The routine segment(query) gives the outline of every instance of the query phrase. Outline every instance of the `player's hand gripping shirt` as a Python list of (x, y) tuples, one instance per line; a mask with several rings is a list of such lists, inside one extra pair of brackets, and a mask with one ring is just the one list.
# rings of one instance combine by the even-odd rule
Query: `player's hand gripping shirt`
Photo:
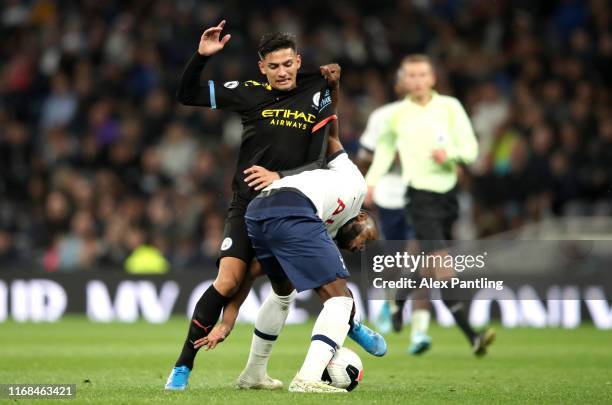
[(327, 142), (323, 129), (328, 122), (336, 118), (331, 105), (331, 94), (326, 81), (320, 73), (298, 74), (296, 88), (288, 91), (275, 90), (269, 84), (251, 80), (243, 82), (233, 81), (222, 83), (210, 80), (205, 84), (200, 82), (200, 75), (208, 58), (196, 53), (189, 62), (182, 76), (177, 96), (183, 104), (201, 106), (238, 112), (242, 118), (243, 130), (236, 171), (233, 179), (232, 188), (235, 193), (234, 205), (243, 209), (257, 193), (245, 183), (243, 171), (253, 165), (259, 165), (271, 171), (279, 171), (283, 176), (292, 174), (293, 170), (301, 171), (324, 167), (324, 159)]
[(282, 188), (293, 188), (298, 190), (312, 202), (316, 209), (316, 213), (324, 223), (328, 232), (333, 239), (340, 227), (359, 214), (362, 205), (367, 191), (365, 180), (356, 165), (352, 162), (344, 151), (340, 151), (335, 157), (331, 158), (328, 164), (328, 169), (321, 169), (303, 172), (299, 174), (286, 177), (275, 181), (264, 190), (270, 190)]

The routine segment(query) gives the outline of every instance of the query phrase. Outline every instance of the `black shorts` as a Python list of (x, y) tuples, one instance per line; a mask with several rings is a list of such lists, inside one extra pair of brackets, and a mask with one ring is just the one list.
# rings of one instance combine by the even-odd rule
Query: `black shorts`
[(229, 209), (225, 222), (223, 238), (221, 244), (217, 261), (218, 268), (220, 261), (223, 257), (233, 257), (243, 260), (248, 266), (256, 255), (248, 235), (244, 215), (246, 211), (246, 203), (237, 204), (233, 201)]
[(448, 241), (452, 240), (452, 227), (458, 216), (458, 211), (457, 190), (453, 189), (445, 193), (439, 193), (417, 189), (409, 187), (407, 191), (408, 197), (407, 213), (412, 223), (414, 230), (416, 239), (420, 241), (422, 250), (427, 253), (436, 250), (447, 248), (449, 245)]

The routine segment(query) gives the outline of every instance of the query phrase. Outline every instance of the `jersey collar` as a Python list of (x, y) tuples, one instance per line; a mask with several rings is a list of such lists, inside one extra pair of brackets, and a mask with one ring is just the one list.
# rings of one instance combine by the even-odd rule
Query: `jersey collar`
[(421, 105), (416, 103), (411, 100), (410, 95), (405, 96), (405, 101), (414, 106), (420, 108), (426, 108), (432, 104), (437, 98), (439, 96), (437, 92), (434, 90), (432, 90), (432, 96), (430, 100), (427, 104), (423, 105)]

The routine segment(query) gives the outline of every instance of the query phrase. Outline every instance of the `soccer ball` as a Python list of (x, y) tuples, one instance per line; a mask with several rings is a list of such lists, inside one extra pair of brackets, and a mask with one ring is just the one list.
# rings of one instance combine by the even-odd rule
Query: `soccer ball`
[(353, 390), (363, 378), (363, 367), (362, 362), (358, 355), (348, 348), (342, 347), (333, 356), (323, 373), (322, 380), (328, 382), (334, 387), (346, 389), (348, 391)]

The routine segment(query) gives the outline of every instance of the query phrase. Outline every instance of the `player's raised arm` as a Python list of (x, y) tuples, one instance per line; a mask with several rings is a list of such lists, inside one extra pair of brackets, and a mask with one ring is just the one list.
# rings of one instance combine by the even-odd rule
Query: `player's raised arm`
[[(339, 87), (341, 71), (341, 68), (339, 64), (334, 63), (321, 66), (320, 69), (321, 73), (327, 81), (331, 94), (331, 99), (332, 103), (330, 107), (333, 115), (337, 114), (339, 103)], [(337, 119), (330, 122), (329, 136), (336, 139), (339, 139), (339, 128), (338, 121)]]
[(186, 105), (207, 106), (212, 108), (216, 108), (216, 102), (214, 86), (212, 82), (204, 86), (200, 84), (200, 76), (210, 56), (220, 51), (227, 43), (231, 37), (230, 33), (220, 37), (226, 22), (223, 19), (217, 26), (206, 29), (200, 39), (197, 52), (192, 57), (189, 61), (181, 77), (177, 94), (178, 101)]
[(344, 149), (339, 139), (330, 136), (328, 140), (327, 153), (327, 159), (328, 161)]

